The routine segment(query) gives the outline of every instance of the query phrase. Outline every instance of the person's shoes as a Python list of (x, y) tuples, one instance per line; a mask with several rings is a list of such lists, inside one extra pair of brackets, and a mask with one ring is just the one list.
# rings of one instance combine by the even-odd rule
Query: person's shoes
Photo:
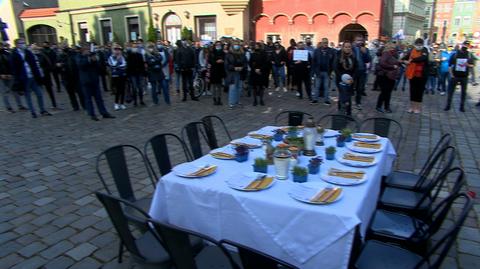
[(300, 97), (301, 96), (299, 92), (297, 92), (296, 95), (298, 97)]
[(402, 88), (403, 93), (405, 90), (405, 88)]
[(229, 110), (233, 110), (235, 106), (233, 105), (229, 105), (229, 109), (228, 107)]
[(77, 107), (72, 109), (74, 110), (72, 111), (77, 111), (81, 110)]
[(31, 116), (32, 114), (32, 118), (37, 118), (38, 117), (36, 113), (32, 113)]
[(376, 111), (380, 113), (384, 113), (384, 110), (381, 108), (377, 107), (376, 110)]
[(465, 111), (464, 107), (460, 107), (459, 111), (461, 112), (465, 112)]
[(125, 110), (128, 108), (123, 104), (121, 104), (120, 107), (120, 109)]
[(187, 101), (186, 97), (184, 97), (184, 99), (183, 97), (181, 101), (183, 102)]
[(15, 113), (15, 111), (11, 108), (7, 108), (7, 111), (11, 113)]
[(435, 95), (435, 91), (433, 90), (431, 90), (431, 94), (434, 95)]
[(99, 121), (99, 118), (96, 116), (91, 116), (91, 118), (90, 116), (91, 120), (95, 121)]
[(45, 116), (52, 116), (52, 114), (47, 111), (44, 111), (40, 113), (42, 114), (40, 115)]
[(394, 112), (390, 109), (385, 109), (385, 113), (392, 113)]
[(251, 91), (247, 91), (247, 97), (251, 97)]
[(366, 98), (367, 95), (364, 91), (363, 93), (362, 91), (361, 96), (365, 96)]
[(27, 107), (21, 106), (17, 109), (19, 109), (19, 111), (26, 111), (29, 109), (25, 108)]
[(275, 90), (276, 92), (280, 91), (280, 87), (276, 87)]
[(316, 100), (314, 100), (309, 103), (312, 105), (318, 104), (318, 101)]
[(477, 107), (480, 107), (480, 102), (478, 102), (474, 105)]
[(361, 105), (362, 104), (359, 104), (355, 105), (355, 108), (358, 110), (362, 110), (363, 109)]
[(442, 90), (440, 93), (441, 96), (444, 96), (445, 94), (444, 90), (443, 92)]
[(63, 108), (55, 107), (53, 107), (52, 110), (57, 111), (65, 110)]
[(141, 103), (140, 101), (140, 105), (145, 106), (147, 105), (142, 101)]
[(331, 101), (328, 100), (323, 103), (326, 105), (331, 105)]
[(137, 103), (136, 102), (133, 104), (135, 108), (136, 106), (137, 108)]
[(220, 97), (218, 100), (218, 105), (220, 106), (224, 105), (223, 104)]
[(426, 95), (430, 94), (429, 93), (428, 90), (425, 90), (424, 93)]
[(265, 104), (263, 100), (260, 100), (260, 105), (262, 106), (266, 105)]
[(257, 102), (256, 99), (253, 103), (253, 106), (257, 106)]
[(444, 109), (444, 111), (449, 111), (450, 110), (450, 106), (446, 106)]
[(476, 86), (480, 84), (476, 82), (471, 85)]
[(283, 91), (286, 92), (288, 92), (288, 89), (285, 87), (283, 87)]
[(103, 118), (106, 119), (112, 119), (116, 117), (108, 113), (107, 113), (103, 115)]
[(413, 110), (412, 109), (408, 109), (407, 112), (407, 113), (411, 113), (409, 114), (413, 113)]
[(422, 112), (419, 110), (414, 110), (413, 113), (415, 114), (419, 114)]
[(119, 105), (115, 103), (114, 106), (114, 110), (117, 111), (120, 109), (120, 105)]

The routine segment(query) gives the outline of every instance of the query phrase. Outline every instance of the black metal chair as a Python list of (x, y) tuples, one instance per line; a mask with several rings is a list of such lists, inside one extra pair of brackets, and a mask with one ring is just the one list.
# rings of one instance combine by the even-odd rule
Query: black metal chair
[(359, 130), (359, 124), (357, 120), (350, 116), (339, 114), (328, 114), (323, 116), (318, 120), (318, 124), (322, 125), (324, 127), (329, 128), (335, 130), (341, 130), (345, 128), (349, 128), (354, 132)]
[[(152, 190), (155, 190), (155, 181), (154, 179), (146, 158), (139, 149), (131, 145), (118, 145), (107, 149), (98, 155), (96, 162), (96, 172), (108, 194), (112, 195), (112, 190), (107, 182), (105, 173), (103, 173), (101, 168), (105, 160), (110, 172), (111, 176), (120, 198), (127, 200), (146, 211), (150, 208), (151, 201), (150, 197), (139, 199), (135, 196), (131, 179), (131, 174), (138, 174), (138, 170), (133, 173), (129, 173), (129, 161), (133, 167), (135, 163), (140, 171), (144, 169), (144, 172), (141, 176), (141, 180), (146, 179), (142, 176), (148, 176), (152, 185)], [(129, 219), (135, 222), (143, 222), (142, 218), (137, 219), (138, 215), (133, 212), (126, 212)], [(128, 162), (127, 159), (126, 153), (128, 156)]]
[[(385, 186), (405, 189), (412, 190), (417, 190), (422, 191), (428, 182), (428, 175), (433, 175), (432, 177), (440, 172), (442, 168), (434, 163), (439, 161), (436, 156), (444, 149), (450, 145), (451, 135), (447, 133), (442, 136), (427, 159), (421, 170), (419, 174), (403, 171), (395, 171), (386, 177), (383, 182)], [(432, 173), (432, 169), (437, 170)]]
[[(361, 269), (383, 269), (385, 268), (394, 269), (439, 268), (447, 255), (457, 236), (462, 225), (467, 217), (469, 212), (473, 206), (473, 201), (466, 193), (461, 193), (450, 197), (442, 202), (441, 207), (450, 209), (453, 203), (459, 203), (459, 201), (464, 200), (463, 207), (460, 213), (452, 223), (446, 230), (446, 232), (441, 231), (442, 236), (436, 241), (428, 251), (426, 255), (422, 256), (408, 250), (386, 243), (374, 240), (367, 241), (355, 263), (354, 268)], [(429, 235), (429, 238), (435, 237), (441, 232), (437, 231), (434, 235)]]
[(439, 193), (446, 179), (445, 174), (450, 168), (455, 158), (455, 148), (450, 146), (441, 151), (437, 156), (437, 158), (446, 159), (438, 176), (434, 177), (425, 187), (423, 191), (406, 190), (398, 188), (390, 187), (385, 188), (378, 203), (379, 208), (388, 210), (405, 212), (419, 217), (420, 218), (425, 218), (431, 211), (432, 204), (438, 196)]
[(275, 125), (279, 125), (281, 120), (285, 120), (284, 119), (286, 115), (288, 118), (288, 126), (298, 126), (303, 125), (304, 116), (305, 117), (314, 117), (310, 114), (305, 112), (299, 111), (285, 111), (278, 113), (275, 118)]
[[(162, 245), (162, 243), (158, 237), (148, 224), (149, 215), (143, 210), (127, 200), (115, 197), (111, 195), (95, 192), (96, 196), (105, 208), (114, 227), (120, 239), (120, 244), (118, 262), (121, 263), (123, 254), (123, 245), (131, 253), (134, 260), (141, 263), (158, 265), (162, 268), (171, 268), (172, 263), (168, 254)], [(137, 237), (138, 231), (133, 231), (129, 225), (129, 221), (124, 208), (128, 208), (132, 211), (133, 210), (143, 217), (143, 222), (145, 230)]]
[[(169, 224), (163, 223), (150, 219), (149, 222), (160, 237), (174, 264), (176, 269), (211, 268), (225, 268), (240, 269), (229, 252), (214, 239), (202, 234), (185, 229)], [(209, 246), (204, 247), (201, 252), (198, 253), (189, 238), (193, 236), (200, 238), (209, 243)]]
[(368, 118), (361, 122), (359, 130), (361, 132), (371, 132), (380, 136), (388, 138), (392, 140), (395, 138), (396, 142), (394, 144), (397, 150), (400, 149), (400, 144), (403, 137), (403, 129), (401, 124), (397, 121), (393, 119), (382, 117), (374, 117), (372, 118)]
[(165, 134), (160, 134), (153, 137), (147, 141), (144, 147), (144, 152), (147, 162), (150, 167), (155, 178), (158, 180), (159, 178), (150, 158), (149, 155), (153, 157), (155, 161), (158, 170), (161, 176), (168, 174), (172, 168), (172, 158), (170, 155), (170, 150), (175, 144), (183, 150), (184, 156), (183, 162), (188, 162), (193, 160), (189, 151), (185, 143), (181, 138), (174, 134), (168, 133), (163, 133)]
[[(182, 139), (186, 143), (190, 145), (190, 151), (192, 155), (193, 159), (197, 159), (203, 156), (204, 150), (208, 149), (212, 150), (215, 149), (213, 144), (209, 139), (207, 133), (209, 132), (207, 131), (209, 127), (203, 122), (192, 122), (187, 124), (182, 128), (181, 135)], [(203, 139), (204, 143), (201, 142)]]
[(265, 269), (276, 269), (280, 268), (293, 269), (297, 269), (299, 268), (286, 262), (254, 249), (229, 240), (221, 240), (219, 244), (225, 247), (225, 248), (230, 249), (233, 247), (236, 248), (241, 260), (242, 265), (244, 269), (254, 269), (258, 268)]
[(432, 234), (436, 233), (441, 226), (447, 215), (449, 209), (445, 206), (450, 197), (457, 195), (464, 183), (464, 173), (461, 168), (455, 167), (445, 172), (442, 177), (448, 178), (456, 175), (451, 192), (448, 197), (443, 200), (430, 212), (425, 221), (408, 215), (378, 209), (375, 213), (367, 233), (367, 238), (396, 244), (422, 255), (426, 253), (428, 240)]
[[(217, 135), (219, 132), (216, 131), (216, 129), (220, 128), (222, 132), (226, 134), (226, 138), (229, 140), (225, 142), (227, 143), (222, 143), (222, 145), (229, 143), (229, 142), (233, 140), (223, 120), (219, 117), (215, 115), (209, 115), (204, 117), (200, 120), (209, 128), (205, 129), (207, 130), (207, 135), (208, 139), (210, 142), (210, 146), (214, 148), (218, 148), (219, 146)], [(216, 128), (215, 129), (216, 126), (220, 126)]]

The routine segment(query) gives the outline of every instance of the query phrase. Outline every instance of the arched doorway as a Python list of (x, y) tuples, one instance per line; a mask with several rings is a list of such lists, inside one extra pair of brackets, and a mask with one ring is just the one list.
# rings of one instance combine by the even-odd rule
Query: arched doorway
[(361, 25), (356, 23), (351, 23), (353, 24), (349, 24), (342, 28), (342, 29), (339, 34), (339, 42), (342, 42), (347, 40), (350, 41), (354, 41), (355, 36), (359, 34), (363, 35), (367, 41), (368, 34), (367, 30)]
[(37, 25), (30, 27), (27, 31), (28, 39), (29, 43), (41, 43), (47, 41), (51, 43), (57, 43), (57, 34), (55, 28), (52, 27), (47, 25)]
[(174, 45), (176, 41), (181, 39), (181, 33), (182, 25), (180, 17), (174, 13), (170, 13), (168, 14), (167, 14), (164, 20), (164, 38), (171, 42)]

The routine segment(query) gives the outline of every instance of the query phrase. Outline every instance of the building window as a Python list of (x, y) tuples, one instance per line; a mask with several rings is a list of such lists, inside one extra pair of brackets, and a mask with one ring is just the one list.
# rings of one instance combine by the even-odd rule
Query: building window
[(460, 17), (456, 17), (454, 21), (454, 26), (459, 26), (461, 22), (461, 18)]
[(471, 17), (467, 16), (468, 17), (463, 17), (463, 26), (469, 26), (471, 23)]
[(197, 16), (196, 18), (195, 16), (196, 29), (195, 27), (196, 31), (197, 38), (201, 39), (199, 40), (211, 41), (215, 40), (217, 38), (216, 23), (216, 16)]
[(80, 22), (79, 24), (78, 22), (79, 36), (79, 41), (82, 43), (88, 42), (89, 41), (89, 37), (88, 26), (86, 22)]
[(128, 17), (126, 18), (127, 26), (127, 30), (128, 36), (126, 37), (130, 39), (130, 41), (135, 41), (140, 38), (140, 33), (139, 18), (137, 17)]
[(174, 13), (171, 13), (167, 15), (167, 16), (164, 20), (164, 25), (165, 29), (164, 31), (166, 39), (174, 45), (176, 41), (181, 39), (181, 35), (182, 23), (180, 17), (178, 16)]
[(102, 19), (101, 21), (100, 19), (101, 35), (103, 44), (105, 44), (113, 41), (112, 24), (111, 19)]
[(278, 41), (280, 42), (281, 40), (281, 38), (280, 34), (267, 34), (266, 37), (266, 39), (271, 38), (274, 43)]
[(315, 45), (315, 35), (313, 34), (300, 34), (300, 40), (304, 42), (305, 42), (306, 39), (309, 38), (311, 39), (313, 45), (314, 43)]

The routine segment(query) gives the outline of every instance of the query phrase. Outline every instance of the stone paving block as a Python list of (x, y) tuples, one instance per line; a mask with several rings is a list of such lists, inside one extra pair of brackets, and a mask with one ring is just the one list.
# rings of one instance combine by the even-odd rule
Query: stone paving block
[(36, 256), (29, 259), (23, 261), (17, 264), (13, 267), (10, 269), (37, 269), (39, 268), (46, 263), (46, 260), (38, 256)]
[(66, 255), (70, 256), (72, 258), (77, 261), (79, 261), (86, 257), (87, 257), (97, 249), (97, 247), (89, 243), (82, 243), (82, 244), (66, 252)]
[(78, 233), (70, 238), (69, 240), (74, 243), (76, 244), (86, 242), (90, 242), (91, 239), (100, 233), (99, 231), (92, 228), (88, 228)]
[(458, 258), (458, 262), (461, 268), (467, 269), (474, 268), (480, 268), (480, 258), (477, 253), (477, 255), (459, 254)]
[(0, 192), (0, 200), (3, 199), (8, 198), (6, 197), (10, 197), (10, 195), (11, 194), (7, 193), (2, 192), (1, 194)]
[(16, 254), (12, 254), (0, 259), (0, 268), (10, 268), (14, 265), (22, 261), (23, 259), (23, 258)]
[[(473, 241), (480, 243), (480, 230), (477, 228), (466, 227), (462, 227), (459, 233), (458, 238), (462, 238), (463, 239)], [(480, 256), (480, 253), (478, 253), (479, 254)]]
[(42, 226), (48, 223), (54, 219), (58, 217), (57, 216), (53, 214), (49, 213), (47, 214), (45, 214), (38, 217), (32, 221), (30, 222), (33, 224), (38, 226)]
[(27, 234), (20, 237), (18, 237), (15, 241), (25, 246), (37, 241), (39, 241), (39, 237), (33, 234)]
[(48, 260), (51, 260), (56, 257), (61, 255), (74, 247), (74, 244), (66, 240), (64, 240), (55, 244), (51, 247), (41, 252), (40, 255)]
[(71, 226), (78, 229), (82, 230), (97, 223), (100, 219), (98, 217), (94, 216), (86, 216), (72, 223)]
[(44, 186), (40, 185), (42, 186), (37, 186), (30, 189), (28, 190), (33, 193), (38, 193), (48, 189), (48, 187)]
[(51, 245), (61, 241), (65, 239), (70, 237), (76, 233), (76, 231), (70, 227), (66, 227), (59, 230), (57, 229), (58, 230), (54, 233), (47, 236), (43, 237), (42, 242), (43, 242), (48, 245)]
[(27, 258), (28, 258), (36, 254), (47, 247), (46, 245), (39, 242), (35, 242), (33, 243), (28, 245), (19, 250), (18, 253), (23, 256)]
[(45, 197), (43, 198), (42, 198), (34, 202), (35, 205), (39, 206), (43, 206), (48, 204), (54, 201), (55, 199), (56, 198), (49, 197)]
[(459, 241), (458, 239), (458, 250), (461, 254), (462, 253), (473, 255), (479, 255), (480, 245), (480, 243), (472, 241), (460, 239)]
[(76, 262), (72, 259), (68, 257), (64, 256), (61, 256), (56, 258), (55, 259), (50, 261), (46, 264), (44, 266), (45, 269), (64, 269), (68, 268), (73, 264)]
[(12, 232), (4, 232), (6, 233), (1, 233), (0, 236), (0, 245), (2, 245), (2, 244), (11, 240), (18, 237), (18, 235)]
[(92, 202), (93, 201), (97, 200), (96, 199), (93, 195), (89, 195), (87, 196), (86, 196), (75, 201), (74, 203), (80, 206), (84, 206)]
[(9, 255), (13, 253), (17, 253), (17, 251), (23, 247), (22, 245), (16, 242), (11, 240), (3, 244), (2, 245), (0, 248), (0, 258)]

